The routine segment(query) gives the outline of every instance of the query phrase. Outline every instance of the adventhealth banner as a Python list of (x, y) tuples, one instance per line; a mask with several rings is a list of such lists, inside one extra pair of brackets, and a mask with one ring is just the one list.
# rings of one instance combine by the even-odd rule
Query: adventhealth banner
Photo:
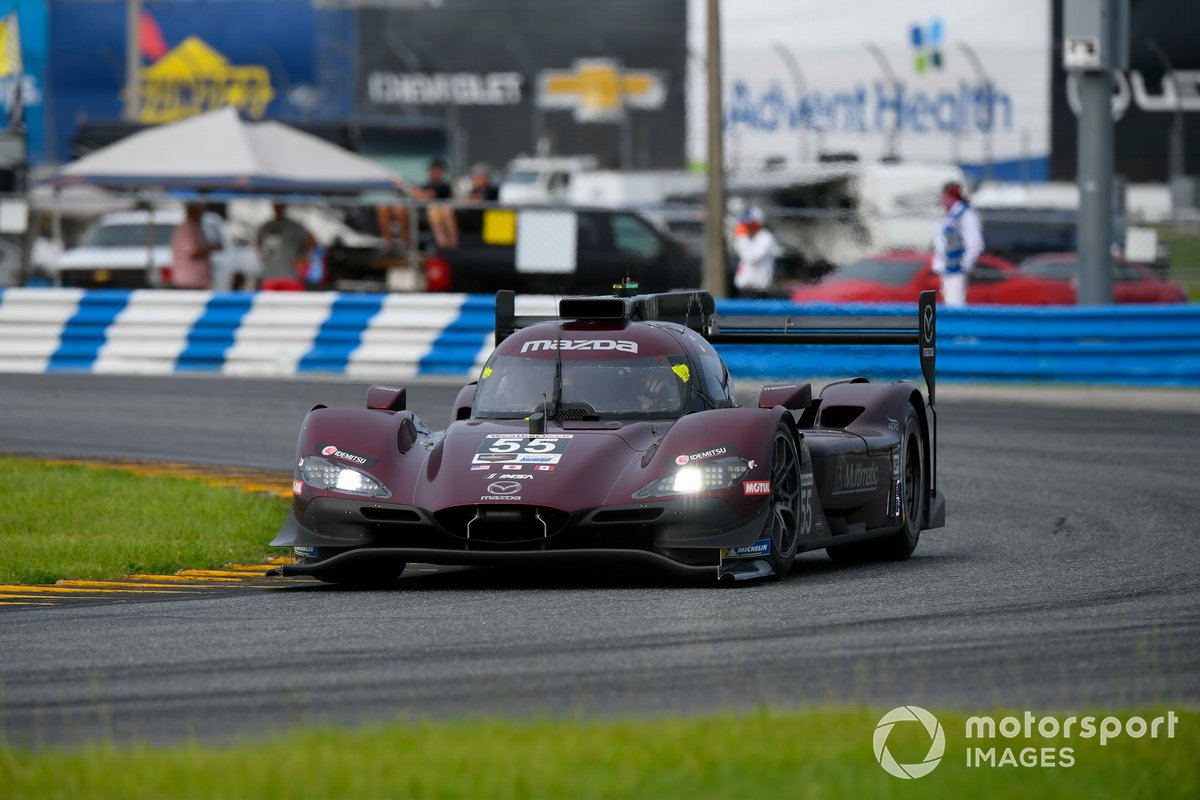
[[(726, 6), (722, 18), (726, 155), (732, 165), (759, 166), (767, 159), (813, 160), (820, 151), (854, 152), (865, 161), (895, 154), (908, 161), (956, 161), (970, 166), (992, 161), (992, 176), (1045, 178), (1050, 142), (1051, 9), (1049, 0), (1008, 0), (1002, 3), (953, 3), (942, 0), (863, 0), (835, 5), (821, 0), (758, 0)], [(693, 136), (691, 158), (702, 160), (699, 137)], [(692, 42), (703, 16), (692, 14)]]

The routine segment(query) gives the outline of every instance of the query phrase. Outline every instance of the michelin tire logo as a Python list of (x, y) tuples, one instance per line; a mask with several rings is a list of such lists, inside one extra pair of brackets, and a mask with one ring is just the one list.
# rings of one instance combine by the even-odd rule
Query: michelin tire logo
[[(915, 706), (901, 706), (891, 710), (882, 717), (876, 727), (873, 739), (873, 747), (876, 760), (884, 770), (895, 777), (907, 780), (923, 777), (933, 771), (939, 763), (945, 752), (945, 735), (942, 727), (934, 715), (922, 708)], [(897, 722), (917, 722), (923, 725), (931, 740), (931, 745), (923, 761), (913, 764), (899, 764), (887, 748), (887, 738)]]

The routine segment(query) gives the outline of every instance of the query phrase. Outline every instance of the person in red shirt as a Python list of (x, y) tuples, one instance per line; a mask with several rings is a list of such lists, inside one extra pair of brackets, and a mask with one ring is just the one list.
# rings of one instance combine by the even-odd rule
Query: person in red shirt
[(210, 253), (221, 249), (221, 245), (212, 243), (205, 237), (201, 224), (201, 219), (204, 209), (201, 203), (189, 203), (186, 207), (186, 217), (173, 233), (171, 241), (172, 257), (172, 267), (170, 283), (172, 288), (209, 290), (212, 286), (212, 271)]

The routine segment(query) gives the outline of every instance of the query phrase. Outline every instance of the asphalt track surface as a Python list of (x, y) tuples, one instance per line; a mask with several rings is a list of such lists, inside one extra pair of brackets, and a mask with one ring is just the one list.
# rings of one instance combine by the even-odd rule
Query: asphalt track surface
[[(992, 400), (977, 390), (940, 404), (939, 482), (948, 499), (948, 528), (927, 533), (908, 563), (836, 566), (822, 553), (806, 554), (784, 581), (726, 588), (695, 584), (643, 570), (556, 573), (461, 568), (406, 578), (395, 591), (348, 591), (317, 585), (136, 602), (17, 609), (0, 613), (0, 729), (12, 742), (41, 745), (101, 739), (228, 740), (305, 721), (356, 721), (489, 714), (611, 715), (833, 703), (1053, 710), (1084, 707), (1195, 706), (1200, 700), (1200, 414), (1154, 408), (1187, 408), (1196, 394), (1176, 394), (1165, 404), (1104, 401), (1100, 409)], [(299, 422), (312, 403), (359, 404), (365, 384), (290, 380), (1, 375), (0, 450), (49, 455), (162, 458), (287, 469)], [(410, 388), (410, 406), (434, 426), (445, 423), (454, 388), (421, 383)]]

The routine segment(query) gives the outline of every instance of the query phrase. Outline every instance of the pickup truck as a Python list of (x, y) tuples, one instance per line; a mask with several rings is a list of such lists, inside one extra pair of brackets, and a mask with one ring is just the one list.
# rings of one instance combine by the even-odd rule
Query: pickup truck
[(517, 209), (495, 208), (457, 208), (458, 246), (434, 248), (425, 261), (428, 291), (490, 293), (502, 288), (524, 293), (575, 294), (607, 293), (626, 276), (639, 283), (644, 293), (698, 287), (701, 280), (700, 256), (635, 212), (620, 210), (558, 207), (541, 209), (524, 207)]

